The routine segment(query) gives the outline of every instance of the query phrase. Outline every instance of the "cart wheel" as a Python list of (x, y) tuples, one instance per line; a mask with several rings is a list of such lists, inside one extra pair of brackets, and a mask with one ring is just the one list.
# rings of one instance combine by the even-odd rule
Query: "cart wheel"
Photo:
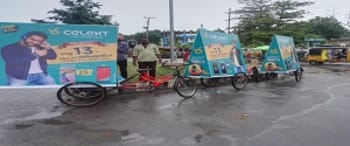
[(248, 82), (248, 79), (246, 75), (244, 74), (246, 73), (241, 72), (239, 73), (238, 73), (233, 77), (231, 79), (232, 85), (236, 90), (240, 90), (245, 88)]
[(302, 77), (303, 70), (301, 67), (294, 72), (295, 78), (295, 79), (298, 83), (300, 81)]
[(317, 61), (313, 60), (310, 60), (309, 63), (311, 65), (317, 65), (318, 64)]
[(259, 71), (255, 66), (253, 69), (253, 77), (254, 81), (258, 83), (260, 80), (260, 76)]
[(272, 78), (270, 73), (266, 73), (265, 75), (265, 79), (268, 80), (270, 80)]
[(58, 100), (65, 104), (77, 107), (83, 107), (95, 105), (102, 101), (106, 96), (106, 89), (99, 85), (95, 83), (87, 82), (73, 82), (75, 83), (70, 83), (65, 85), (58, 90), (57, 95)]
[(272, 78), (276, 79), (277, 77), (278, 79), (278, 74), (273, 72), (274, 73), (271, 73)]
[(219, 79), (217, 78), (211, 78), (207, 79), (201, 78), (200, 82), (201, 80), (201, 85), (202, 85), (207, 88), (216, 86), (216, 84), (217, 84)]
[(175, 81), (174, 84), (173, 88), (177, 93), (179, 95), (185, 98), (189, 98), (193, 96), (194, 96), (197, 91), (197, 89), (196, 80), (194, 79), (189, 78), (185, 78), (182, 76), (178, 76)]

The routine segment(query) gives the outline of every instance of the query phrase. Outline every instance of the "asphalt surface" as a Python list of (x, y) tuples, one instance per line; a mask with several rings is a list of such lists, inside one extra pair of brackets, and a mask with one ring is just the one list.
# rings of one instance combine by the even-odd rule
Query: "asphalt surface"
[(299, 146), (348, 146), (350, 142), (350, 119), (349, 115), (350, 107), (350, 95), (349, 91), (350, 83), (350, 73), (347, 66), (311, 66), (305, 65), (304, 78), (297, 84), (292, 76), (281, 76), (277, 79), (258, 83), (249, 83), (245, 90), (237, 91), (229, 84), (225, 84), (212, 88), (203, 88), (198, 91), (194, 98), (184, 100), (174, 92), (170, 90), (157, 91), (151, 94), (147, 93), (126, 93), (122, 95), (111, 93), (106, 100), (99, 105), (87, 108), (78, 108), (68, 107), (58, 102), (55, 96), (56, 89), (5, 89), (0, 90), (0, 146), (7, 146), (153, 146)]

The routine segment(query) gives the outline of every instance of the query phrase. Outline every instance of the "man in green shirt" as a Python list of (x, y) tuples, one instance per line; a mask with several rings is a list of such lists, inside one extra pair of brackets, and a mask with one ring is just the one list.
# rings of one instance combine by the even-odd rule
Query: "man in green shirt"
[(154, 77), (156, 76), (156, 70), (157, 58), (160, 63), (162, 62), (162, 61), (159, 49), (157, 45), (150, 43), (149, 43), (148, 39), (144, 39), (146, 38), (140, 40), (141, 44), (136, 45), (133, 51), (133, 63), (135, 66), (137, 61), (140, 70), (141, 69), (150, 69), (149, 74)]

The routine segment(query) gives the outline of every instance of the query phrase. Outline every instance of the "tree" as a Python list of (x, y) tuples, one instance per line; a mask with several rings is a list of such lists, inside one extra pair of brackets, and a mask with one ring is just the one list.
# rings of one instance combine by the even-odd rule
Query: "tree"
[(272, 4), (271, 5), (271, 0), (238, 0), (239, 4), (245, 5), (240, 9), (236, 10), (232, 13), (236, 14), (239, 21), (237, 26), (236, 28), (236, 32), (240, 37), (242, 43), (247, 46), (253, 46), (262, 45), (268, 43), (271, 37), (271, 33), (274, 32), (273, 27), (276, 22), (272, 14), (271, 10)]
[(305, 1), (303, 2), (288, 0), (283, 0), (281, 1), (275, 1), (273, 5), (274, 13), (276, 16), (277, 21), (278, 19), (278, 26), (282, 26), (283, 25), (294, 21), (295, 23), (296, 19), (303, 18), (306, 13), (307, 15), (307, 11), (298, 8), (308, 6), (314, 4), (314, 2)]
[(160, 41), (162, 37), (162, 32), (159, 30), (151, 30), (153, 31), (149, 31), (149, 41), (158, 45), (160, 45)]
[(283, 35), (292, 36), (296, 44), (303, 44), (306, 37), (307, 38), (324, 38), (320, 35), (316, 35), (318, 34), (313, 33), (311, 24), (307, 22), (293, 22), (295, 23), (285, 24), (284, 28), (280, 30), (276, 33)]
[(344, 35), (347, 30), (341, 24), (335, 17), (331, 16), (332, 17), (317, 17), (313, 19), (312, 18), (309, 22), (312, 28), (313, 33), (320, 35), (321, 35), (327, 39), (329, 39), (327, 40), (339, 38)]
[[(150, 30), (149, 33), (149, 42), (159, 45), (160, 44), (160, 40), (162, 36), (162, 32), (159, 30)], [(146, 37), (145, 33), (138, 32), (138, 33), (131, 35), (126, 36), (126, 39), (130, 40), (134, 40), (138, 41), (143, 38), (147, 38)]]
[(293, 21), (302, 17), (307, 12), (298, 8), (313, 4), (310, 2), (300, 2), (289, 0), (278, 1), (273, 3), (271, 0), (236, 0), (244, 6), (234, 12), (238, 17), (239, 22), (237, 28), (236, 26), (236, 31), (240, 37), (241, 41), (244, 45), (249, 46), (265, 45), (270, 43), (271, 37), (275, 34), (296, 35), (296, 34), (300, 35), (300, 33), (295, 33), (299, 31), (293, 30), (294, 29), (298, 29), (300, 28), (290, 26), (290, 22), (297, 23)]
[(56, 9), (56, 8), (48, 12), (49, 14), (53, 14), (53, 16), (48, 17), (48, 19), (68, 24), (105, 24), (109, 25), (113, 24), (111, 21), (112, 16), (110, 15), (100, 15), (98, 9), (100, 9), (102, 5), (101, 4), (97, 2), (93, 2), (93, 0), (60, 0), (60, 1), (63, 5), (64, 6), (68, 8), (64, 9)]
[(213, 30), (216, 32), (225, 33), (225, 31), (219, 28), (215, 29), (217, 30)]

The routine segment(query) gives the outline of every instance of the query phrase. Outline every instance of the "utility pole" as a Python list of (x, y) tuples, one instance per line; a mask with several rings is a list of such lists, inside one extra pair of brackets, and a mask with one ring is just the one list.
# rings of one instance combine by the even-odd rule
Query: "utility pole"
[(174, 44), (175, 41), (174, 36), (174, 19), (173, 12), (174, 14), (173, 10), (174, 12), (173, 7), (173, 0), (169, 0), (169, 10), (170, 26), (170, 44), (171, 58), (170, 62), (173, 63), (175, 61), (176, 61), (175, 51)]
[(232, 13), (231, 9), (230, 7), (228, 12), (224, 12), (228, 14), (228, 19), (225, 21), (228, 21), (227, 33), (230, 33), (231, 31), (230, 32), (231, 28), (231, 19), (232, 21), (231, 15), (233, 12)]
[(154, 17), (144, 17), (146, 20), (146, 26), (142, 27), (145, 29), (146, 29), (146, 37), (148, 41), (149, 38), (149, 28), (150, 20), (156, 18)]
[(350, 12), (348, 15), (347, 26), (350, 27)]

